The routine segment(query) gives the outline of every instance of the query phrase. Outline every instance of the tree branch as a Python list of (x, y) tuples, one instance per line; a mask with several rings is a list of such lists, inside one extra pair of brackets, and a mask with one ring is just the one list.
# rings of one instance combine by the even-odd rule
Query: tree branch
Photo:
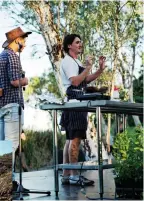
[[(126, 28), (130, 21), (133, 16), (134, 12), (134, 8), (132, 6), (133, 11), (132, 14), (129, 19), (128, 19), (126, 24), (122, 32), (120, 33), (123, 34)], [(136, 7), (136, 2), (135, 5)]]
[(126, 3), (121, 6), (118, 12), (119, 13), (125, 5), (129, 3), (131, 1), (127, 1)]

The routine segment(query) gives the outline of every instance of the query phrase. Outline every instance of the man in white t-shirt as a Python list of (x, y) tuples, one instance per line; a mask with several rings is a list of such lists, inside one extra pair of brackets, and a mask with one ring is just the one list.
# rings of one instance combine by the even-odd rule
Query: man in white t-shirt
[[(86, 65), (83, 67), (82, 63), (78, 60), (78, 56), (82, 51), (82, 46), (81, 37), (76, 34), (69, 34), (64, 38), (63, 45), (64, 50), (66, 55), (62, 61), (60, 70), (61, 78), (68, 100), (76, 98), (77, 94), (82, 93), (83, 88), (85, 88), (87, 83), (89, 83), (97, 78), (102, 73), (105, 68), (105, 57), (101, 56), (99, 59), (99, 69), (94, 73), (90, 75), (90, 71), (92, 67), (93, 62), (93, 58), (89, 55), (86, 60)], [(79, 147), (81, 139), (86, 139), (87, 121), (87, 112), (64, 111), (62, 114), (60, 125), (66, 129), (66, 141), (63, 153), (63, 164), (68, 163), (78, 163)], [(85, 185), (93, 185), (94, 181), (87, 179), (83, 176), (79, 176), (77, 170), (63, 170), (62, 184), (68, 184), (81, 185), (82, 182)]]
[[(78, 73), (79, 71), (78, 66), (77, 63), (80, 64), (78, 65), (82, 66), (82, 63), (77, 59), (74, 60), (72, 57), (67, 54), (63, 60), (62, 61), (60, 70), (62, 81), (65, 91), (66, 91), (69, 86), (71, 85), (71, 81), (70, 78), (74, 76), (76, 76), (80, 73)], [(76, 63), (75, 60), (76, 61), (78, 62)]]

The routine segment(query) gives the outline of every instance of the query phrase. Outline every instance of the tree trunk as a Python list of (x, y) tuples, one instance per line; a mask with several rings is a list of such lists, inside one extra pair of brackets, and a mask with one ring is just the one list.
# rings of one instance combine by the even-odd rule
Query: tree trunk
[[(111, 98), (113, 98), (113, 94), (115, 81), (115, 75), (117, 66), (118, 54), (118, 41), (119, 43), (118, 39), (119, 41), (118, 32), (118, 20), (119, 6), (119, 2), (116, 2), (117, 9), (116, 10), (116, 14), (114, 20), (114, 62), (112, 76), (111, 88), (111, 92), (110, 94)], [(111, 114), (108, 114), (108, 120), (107, 135), (107, 151), (110, 152), (110, 137), (111, 121)]]
[(63, 55), (62, 48), (62, 42), (59, 36), (58, 30), (58, 26), (57, 25), (53, 23), (53, 16), (51, 12), (49, 3), (44, 1), (45, 0), (42, 0), (38, 1), (25, 1), (24, 5), (29, 8), (33, 11), (35, 15), (41, 31), (41, 33), (45, 42), (46, 46), (47, 53), (55, 74), (57, 85), (59, 88), (60, 93), (62, 98), (64, 97), (64, 92), (61, 90), (64, 89), (60, 86), (62, 86), (59, 74), (59, 71), (61, 59)]
[[(133, 57), (132, 70), (130, 79), (130, 83), (129, 98), (130, 102), (133, 102), (133, 76), (135, 64), (136, 51), (136, 47), (134, 44), (133, 49), (133, 55), (132, 59)], [(134, 122), (136, 126), (139, 125), (141, 125), (141, 123), (139, 119), (139, 116), (135, 116), (133, 115)]]

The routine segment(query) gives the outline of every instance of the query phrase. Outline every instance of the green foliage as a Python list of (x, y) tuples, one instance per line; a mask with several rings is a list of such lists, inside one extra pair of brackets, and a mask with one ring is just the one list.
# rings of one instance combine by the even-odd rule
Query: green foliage
[(42, 90), (44, 89), (49, 92), (54, 94), (55, 96), (59, 98), (61, 97), (60, 94), (59, 89), (57, 85), (56, 79), (53, 72), (49, 72), (51, 73), (42, 73), (44, 74), (40, 77), (34, 77), (30, 79), (28, 87), (26, 89), (25, 94), (24, 92), (25, 96), (25, 100), (27, 101), (30, 95), (34, 95), (35, 94), (40, 95), (42, 94)]
[(119, 181), (124, 181), (129, 179), (133, 179), (136, 181), (141, 181), (143, 178), (143, 150), (144, 152), (143, 143), (143, 129), (139, 126), (135, 127), (135, 128), (127, 130), (122, 133), (119, 133), (116, 137), (113, 147), (114, 149), (113, 153), (116, 161), (115, 167), (115, 171), (116, 177)]
[(105, 86), (109, 88), (110, 88), (112, 77), (112, 71), (111, 70), (107, 70), (103, 72), (100, 77), (97, 78), (95, 82), (96, 82), (96, 86)]
[(48, 84), (47, 82), (48, 86), (48, 90), (49, 92), (55, 94), (59, 99), (61, 96), (59, 91), (59, 87), (57, 85), (56, 78), (53, 72), (52, 72), (48, 74)]
[(1, 9), (2, 7), (3, 11), (4, 9), (8, 12), (10, 13), (10, 17), (14, 19), (16, 23), (16, 25), (26, 25), (24, 26), (39, 34), (41, 33), (41, 30), (38, 23), (37, 22), (36, 16), (35, 16), (33, 11), (28, 8), (29, 7), (23, 6), (25, 5), (25, 1), (17, 0), (15, 1), (3, 1)]
[[(26, 141), (22, 141), (22, 147), (24, 150), (25, 155), (27, 164), (31, 169), (36, 170), (45, 166), (52, 165), (53, 165), (53, 135), (52, 131), (47, 131), (41, 132), (29, 130), (25, 130), (26, 137)], [(63, 149), (64, 144), (65, 140), (65, 136), (58, 134), (58, 149)]]
[(120, 95), (120, 99), (124, 101), (128, 101), (129, 99), (129, 97), (128, 90), (123, 87), (120, 87), (119, 91)]
[(143, 103), (143, 74), (141, 74), (138, 79), (136, 79), (133, 81), (134, 95), (135, 102)]

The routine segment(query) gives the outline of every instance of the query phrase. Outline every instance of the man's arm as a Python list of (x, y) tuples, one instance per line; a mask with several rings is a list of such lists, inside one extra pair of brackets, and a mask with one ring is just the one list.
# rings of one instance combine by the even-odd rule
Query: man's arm
[(86, 67), (84, 71), (78, 75), (76, 76), (71, 77), (70, 79), (73, 86), (77, 86), (83, 81), (86, 79), (92, 67), (93, 61), (93, 57), (92, 56), (88, 56), (86, 60)]
[(104, 70), (99, 69), (94, 73), (92, 74), (87, 76), (86, 78), (86, 82), (89, 83), (96, 79), (96, 78), (100, 76), (103, 71)]
[(102, 56), (99, 58), (99, 68), (96, 72), (92, 74), (87, 76), (86, 78), (86, 82), (89, 83), (94, 80), (101, 75), (101, 74), (105, 68), (105, 60), (106, 58)]
[(15, 87), (19, 87), (19, 82), (20, 80), (20, 84), (21, 86), (25, 86), (28, 84), (28, 80), (25, 76), (25, 78), (22, 78), (22, 75), (19, 75), (19, 69), (21, 69), (21, 66), (18, 65), (20, 65), (19, 61), (19, 57), (14, 53), (10, 54), (9, 54), (8, 58), (9, 62), (8, 71), (9, 76), (11, 85)]
[(77, 86), (86, 78), (89, 73), (90, 69), (91, 71), (91, 66), (87, 66), (87, 68), (80, 74), (76, 76), (71, 77), (70, 79), (73, 86)]

